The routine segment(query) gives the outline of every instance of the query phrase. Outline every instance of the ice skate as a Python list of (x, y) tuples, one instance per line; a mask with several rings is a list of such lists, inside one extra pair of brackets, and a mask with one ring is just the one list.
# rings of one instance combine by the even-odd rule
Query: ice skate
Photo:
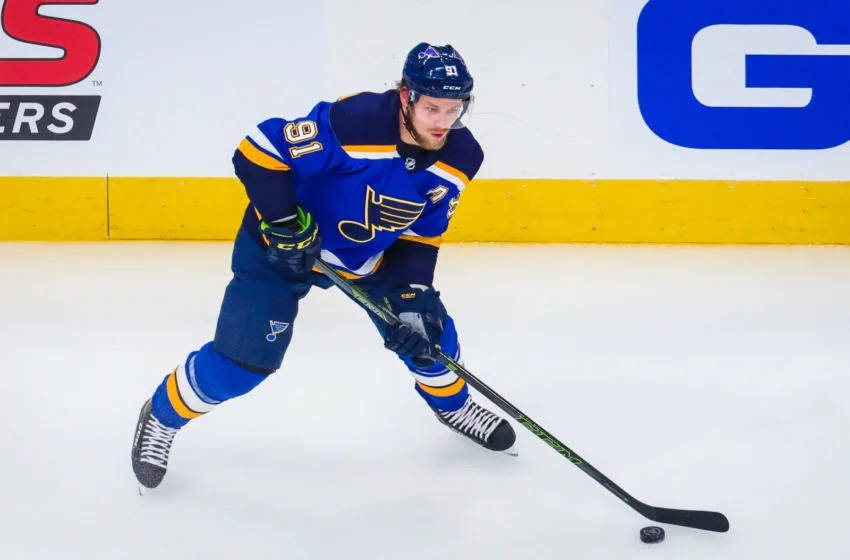
[(468, 438), (478, 444), (490, 450), (504, 452), (515, 457), (518, 453), (513, 447), (516, 438), (514, 430), (508, 422), (485, 408), (476, 404), (469, 395), (463, 406), (455, 411), (447, 412), (432, 407), (439, 421), (454, 431)]
[(152, 413), (150, 398), (144, 404), (141, 409), (135, 432), (131, 456), (133, 470), (140, 485), (139, 490), (142, 494), (142, 486), (146, 488), (154, 488), (159, 485), (166, 473), (170, 450), (173, 439), (178, 429), (170, 428), (161, 424)]

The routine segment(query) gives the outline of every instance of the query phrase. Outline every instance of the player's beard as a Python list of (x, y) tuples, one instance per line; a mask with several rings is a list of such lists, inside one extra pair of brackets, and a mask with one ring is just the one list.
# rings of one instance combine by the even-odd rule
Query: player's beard
[(441, 149), (446, 143), (448, 136), (448, 132), (447, 130), (440, 139), (436, 139), (428, 132), (424, 132), (418, 131), (420, 139), (419, 142), (421, 146), (427, 150), (435, 151)]
[(402, 110), (403, 118), (403, 125), (419, 146), (427, 150), (435, 151), (440, 149), (446, 144), (449, 132), (447, 129), (439, 140), (432, 137), (430, 132), (419, 130), (416, 126), (410, 114), (410, 109), (408, 106), (407, 110)]

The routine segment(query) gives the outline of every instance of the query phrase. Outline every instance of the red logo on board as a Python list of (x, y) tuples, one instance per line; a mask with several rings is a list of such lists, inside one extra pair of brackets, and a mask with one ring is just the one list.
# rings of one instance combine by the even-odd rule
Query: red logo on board
[(43, 5), (56, 5), (97, 4), (99, 0), (5, 0), (0, 18), (3, 31), (10, 37), (22, 42), (59, 48), (64, 51), (62, 57), (49, 59), (29, 58), (24, 59), (0, 58), (0, 86), (35, 86), (54, 87), (74, 84), (84, 79), (94, 70), (100, 56), (101, 40), (96, 30), (83, 22), (41, 15), (37, 12)]

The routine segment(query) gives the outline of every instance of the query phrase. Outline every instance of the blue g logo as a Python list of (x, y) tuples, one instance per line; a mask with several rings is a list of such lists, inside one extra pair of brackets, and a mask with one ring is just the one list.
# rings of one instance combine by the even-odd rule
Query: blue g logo
[(804, 29), (814, 37), (818, 45), (850, 45), (850, 0), (650, 0), (641, 13), (638, 24), (638, 101), (643, 118), (652, 131), (666, 141), (684, 147), (710, 149), (824, 149), (838, 146), (850, 140), (850, 55), (747, 54), (745, 62), (746, 88), (807, 88), (811, 90), (811, 101), (803, 107), (775, 106), (771, 107), (709, 106), (698, 100), (693, 88), (692, 45), (699, 32), (714, 25), (786, 25)]

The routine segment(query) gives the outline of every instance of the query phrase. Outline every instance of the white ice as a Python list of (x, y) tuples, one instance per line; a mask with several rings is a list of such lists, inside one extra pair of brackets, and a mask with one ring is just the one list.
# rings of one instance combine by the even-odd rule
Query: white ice
[(0, 559), (183, 559), (208, 558), (365, 559), (736, 559), (847, 558), (850, 553), (847, 513), (850, 509), (850, 247), (737, 247), (444, 245), (436, 283), (459, 327), (467, 368), (638, 499), (656, 506), (724, 511), (733, 527), (725, 535), (667, 525), (667, 541), (649, 546), (638, 541), (638, 528), (651, 524), (519, 425), (517, 458), (487, 452), (442, 427), (414, 392), (409, 374), (384, 348), (366, 316), (337, 290), (314, 290), (303, 304), (283, 369), (250, 394), (227, 403), (186, 427), (176, 438), (168, 475), (160, 488), (139, 497), (129, 463), (131, 437), (138, 410), (165, 374), (213, 335), (221, 295), (229, 276), (229, 243), (0, 243), (0, 361), (4, 370), (0, 400)]

